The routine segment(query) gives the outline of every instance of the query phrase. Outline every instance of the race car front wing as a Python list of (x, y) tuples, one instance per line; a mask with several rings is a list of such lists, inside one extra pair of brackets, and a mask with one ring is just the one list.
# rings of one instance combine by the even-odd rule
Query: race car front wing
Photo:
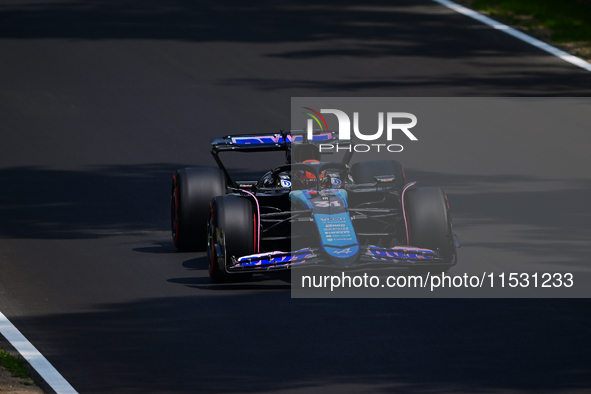
[(426, 266), (450, 266), (455, 264), (455, 255), (451, 259), (443, 259), (438, 251), (407, 246), (398, 246), (387, 248), (370, 245), (361, 248), (357, 259), (346, 267), (336, 266), (323, 257), (321, 250), (308, 248), (290, 252), (273, 251), (273, 252), (255, 254), (236, 258), (232, 256), (232, 263), (226, 268), (228, 273), (247, 272), (257, 272), (289, 269), (293, 267), (317, 267), (347, 269), (368, 266), (382, 267), (387, 266), (407, 267)]

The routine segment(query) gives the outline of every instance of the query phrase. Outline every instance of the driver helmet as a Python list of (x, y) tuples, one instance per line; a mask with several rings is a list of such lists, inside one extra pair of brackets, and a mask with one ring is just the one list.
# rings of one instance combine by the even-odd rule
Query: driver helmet
[[(298, 170), (293, 174), (297, 180), (300, 187), (304, 189), (316, 189), (317, 182), (315, 174), (311, 172), (303, 170)], [(303, 163), (319, 163), (319, 160), (304, 160)]]
[[(329, 170), (323, 170), (319, 175), (319, 184), (321, 189), (338, 189), (344, 187), (340, 172), (341, 171), (327, 169)], [(316, 175), (310, 172), (303, 170), (299, 170), (294, 174), (303, 189), (315, 189), (317, 184)], [(302, 163), (319, 163), (319, 160), (306, 160)]]

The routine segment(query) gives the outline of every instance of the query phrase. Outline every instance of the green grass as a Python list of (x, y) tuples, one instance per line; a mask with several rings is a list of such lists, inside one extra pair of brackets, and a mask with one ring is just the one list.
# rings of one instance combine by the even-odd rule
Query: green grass
[(550, 39), (556, 42), (591, 41), (591, 0), (476, 0), (470, 5), (475, 9), (483, 11), (493, 16), (497, 16), (506, 20), (513, 24), (523, 26), (529, 29), (536, 29), (545, 28), (551, 30)]
[(1, 348), (0, 349), (0, 365), (4, 367), (11, 372), (13, 377), (22, 378), (29, 378), (30, 376), (28, 371), (27, 364), (24, 360), (13, 356), (8, 353)]

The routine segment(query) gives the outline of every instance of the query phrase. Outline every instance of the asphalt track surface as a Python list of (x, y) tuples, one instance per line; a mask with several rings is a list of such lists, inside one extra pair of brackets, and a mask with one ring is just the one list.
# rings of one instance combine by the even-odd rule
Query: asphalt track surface
[[(289, 127), (291, 96), (590, 96), (591, 74), (429, 1), (366, 1), (361, 7), (334, 1), (229, 2), (147, 1), (73, 1), (1, 2), (0, 21), (0, 309), (80, 393), (313, 392), (587, 392), (591, 386), (589, 301), (583, 300), (472, 300), (358, 299), (354, 300), (290, 299), (289, 283), (280, 279), (257, 280), (243, 285), (213, 285), (208, 278), (204, 253), (176, 253), (169, 237), (169, 190), (172, 171), (183, 166), (214, 165), (208, 151), (209, 138), (229, 133), (278, 130)], [(551, 212), (546, 221), (531, 203), (531, 192), (518, 193), (510, 199), (483, 194), (475, 201), (450, 192), (459, 237), (468, 237), (460, 258), (467, 262), (485, 258), (492, 248), (507, 248), (527, 256), (534, 252), (517, 242), (494, 245), (478, 242), (503, 230), (497, 225), (544, 225), (557, 231), (543, 236), (560, 240), (575, 235), (585, 241), (590, 235), (583, 208), (591, 193), (583, 166), (564, 177), (579, 182), (579, 188), (545, 193), (544, 212)], [(444, 182), (484, 180), (456, 174), (428, 173), (414, 162), (415, 176)], [(227, 163), (236, 170), (251, 174), (262, 165), (238, 156)], [(491, 167), (503, 162), (502, 154), (482, 154), (479, 164)], [(479, 234), (462, 228), (462, 219), (479, 219)], [(483, 178), (501, 187), (504, 178)], [(584, 263), (587, 250), (581, 247), (577, 255)], [(516, 135), (521, 143), (531, 137)], [(560, 162), (549, 153), (548, 162)]]

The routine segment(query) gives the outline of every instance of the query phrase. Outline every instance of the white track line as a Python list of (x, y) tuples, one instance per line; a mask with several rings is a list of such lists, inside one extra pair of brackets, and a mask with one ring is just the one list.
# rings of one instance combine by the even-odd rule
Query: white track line
[(22, 334), (0, 311), (0, 332), (11, 344), (30, 364), (51, 388), (58, 394), (77, 394), (77, 392), (48, 361)]
[(565, 61), (591, 72), (591, 63), (561, 50), (510, 27), (494, 20), (475, 11), (448, 0), (433, 0), (433, 1), (457, 12), (472, 18), (503, 32), (541, 49)]

